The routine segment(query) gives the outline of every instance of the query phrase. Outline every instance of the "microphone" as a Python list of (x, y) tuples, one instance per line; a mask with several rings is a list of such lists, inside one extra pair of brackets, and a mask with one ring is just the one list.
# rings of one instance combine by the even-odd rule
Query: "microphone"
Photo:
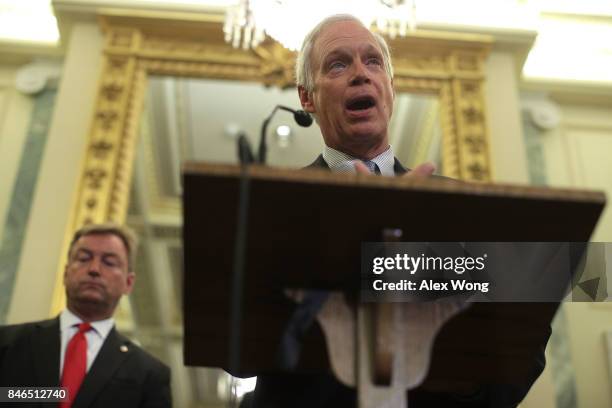
[(295, 110), (291, 108), (281, 105), (277, 105), (270, 114), (264, 121), (261, 129), (259, 146), (258, 153), (258, 163), (265, 164), (267, 152), (266, 139), (267, 128), (270, 121), (274, 115), (277, 110), (280, 109), (293, 113), (294, 119), (298, 125), (304, 127), (308, 127), (312, 124), (313, 120), (310, 114), (302, 110)]
[(303, 110), (297, 110), (293, 112), (294, 114), (294, 119), (300, 126), (304, 127), (308, 127), (313, 123), (313, 119), (311, 115)]

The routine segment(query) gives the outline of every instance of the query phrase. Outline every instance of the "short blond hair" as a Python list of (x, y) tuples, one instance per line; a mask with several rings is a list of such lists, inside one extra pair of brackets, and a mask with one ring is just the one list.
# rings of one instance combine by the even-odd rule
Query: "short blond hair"
[(109, 223), (89, 224), (82, 227), (75, 232), (71, 241), (68, 252), (68, 261), (70, 261), (73, 248), (76, 242), (83, 236), (109, 234), (119, 237), (122, 241), (126, 249), (128, 261), (128, 270), (133, 272), (135, 267), (136, 255), (138, 243), (138, 239), (136, 234), (133, 230), (126, 226), (108, 222)]

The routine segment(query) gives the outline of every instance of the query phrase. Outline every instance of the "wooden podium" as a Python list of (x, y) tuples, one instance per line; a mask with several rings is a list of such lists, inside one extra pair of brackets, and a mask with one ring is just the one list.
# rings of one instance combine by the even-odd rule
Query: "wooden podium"
[[(184, 168), (184, 360), (187, 365), (220, 367), (240, 377), (278, 371), (276, 356), (283, 329), (295, 306), (282, 292), (287, 288), (319, 289), (358, 294), (361, 242), (380, 240), (380, 231), (386, 228), (401, 228), (407, 241), (556, 241), (579, 242), (588, 241), (605, 204), (605, 195), (597, 192), (466, 183), (436, 179), (421, 181), (353, 174), (340, 174), (322, 170), (289, 170), (255, 166), (243, 167), (188, 162)], [(557, 303), (524, 303), (502, 304), (476, 303), (446, 323), (436, 338), (428, 374), (423, 386), (439, 389), (454, 383), (511, 382), (526, 374), (535, 355), (547, 339)], [(296, 370), (300, 372), (330, 372), (330, 366), (324, 339), (316, 325), (303, 339), (304, 347)], [(231, 330), (233, 278), (238, 257), (242, 263), (243, 282), (236, 293), (241, 293), (239, 331)], [(233, 362), (230, 355), (232, 343), (236, 348)], [(239, 333), (240, 337), (231, 343), (232, 333)]]

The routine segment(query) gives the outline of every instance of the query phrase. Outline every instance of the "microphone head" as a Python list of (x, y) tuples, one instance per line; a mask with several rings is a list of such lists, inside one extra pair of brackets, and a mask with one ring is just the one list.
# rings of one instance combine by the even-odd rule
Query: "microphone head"
[(304, 127), (308, 127), (313, 123), (313, 119), (311, 115), (303, 110), (296, 110), (294, 113), (294, 117), (295, 121), (301, 126)]

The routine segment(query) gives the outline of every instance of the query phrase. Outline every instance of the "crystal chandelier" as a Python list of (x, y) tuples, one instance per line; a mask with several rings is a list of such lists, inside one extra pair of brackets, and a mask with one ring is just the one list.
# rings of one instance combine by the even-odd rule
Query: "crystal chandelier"
[(245, 49), (257, 47), (265, 38), (266, 34), (270, 36), (290, 50), (298, 50), (304, 37), (315, 25), (326, 17), (335, 14), (350, 14), (358, 18), (368, 27), (373, 26), (380, 32), (393, 38), (397, 36), (405, 36), (416, 28), (415, 0), (250, 0), (239, 0), (238, 4), (228, 7), (224, 26), (225, 40), (236, 48), (241, 47)]

